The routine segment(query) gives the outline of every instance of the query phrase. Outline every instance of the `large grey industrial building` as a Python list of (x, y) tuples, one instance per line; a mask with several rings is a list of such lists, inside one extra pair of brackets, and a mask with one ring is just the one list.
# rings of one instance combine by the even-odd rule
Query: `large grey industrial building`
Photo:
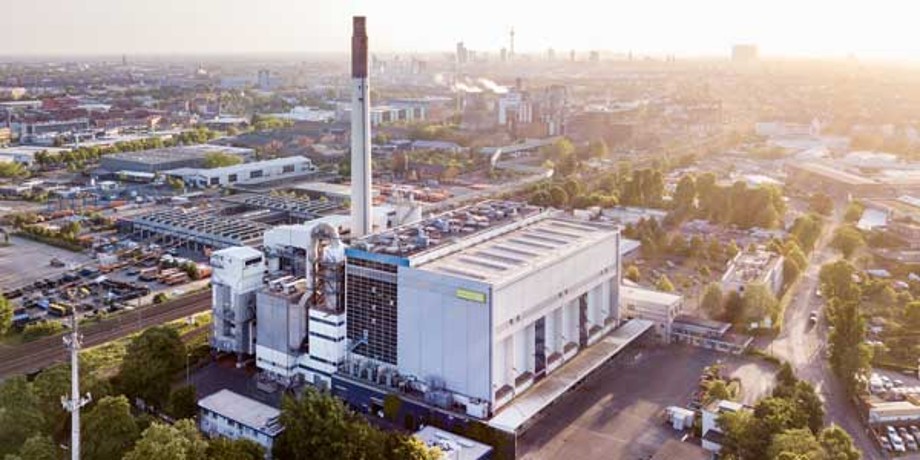
[(100, 161), (101, 167), (111, 172), (128, 171), (153, 173), (180, 168), (196, 168), (203, 167), (208, 154), (220, 152), (239, 156), (245, 161), (252, 159), (255, 153), (253, 149), (230, 147), (207, 144), (194, 145), (120, 153), (103, 156)]
[(342, 203), (332, 200), (312, 200), (256, 194), (241, 194), (223, 197), (219, 206), (196, 208), (173, 207), (132, 216), (119, 220), (119, 230), (137, 240), (155, 242), (171, 246), (176, 246), (199, 252), (238, 246), (261, 246), (264, 234), (274, 225), (297, 223), (335, 213), (342, 207)]

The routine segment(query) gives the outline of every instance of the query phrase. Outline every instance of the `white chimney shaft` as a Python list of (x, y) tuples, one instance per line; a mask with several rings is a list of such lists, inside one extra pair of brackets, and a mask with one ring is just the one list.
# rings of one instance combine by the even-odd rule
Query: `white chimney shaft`
[(356, 15), (353, 19), (352, 54), (352, 74), (353, 84), (351, 134), (351, 215), (352, 219), (351, 232), (353, 238), (361, 237), (372, 232), (371, 165), (371, 146), (370, 109), (368, 71), (368, 38), (366, 32), (365, 17)]

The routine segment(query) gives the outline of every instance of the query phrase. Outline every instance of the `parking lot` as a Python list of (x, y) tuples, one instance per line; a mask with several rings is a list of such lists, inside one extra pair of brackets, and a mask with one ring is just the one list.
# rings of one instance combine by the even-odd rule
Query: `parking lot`
[(533, 460), (563, 458), (579, 459), (646, 458), (654, 454), (668, 439), (678, 438), (682, 435), (665, 424), (662, 415), (665, 408), (672, 405), (685, 406), (696, 387), (703, 368), (720, 360), (726, 365), (725, 374), (741, 378), (745, 402), (754, 401), (773, 386), (760, 381), (772, 382), (772, 369), (760, 362), (696, 348), (669, 346), (648, 349), (628, 351), (600, 369), (580, 387), (564, 397), (562, 401), (549, 408), (542, 418), (519, 438), (518, 451), (524, 458)]
[[(73, 267), (93, 261), (88, 255), (77, 253), (47, 245), (39, 242), (13, 236), (10, 238), (11, 246), (0, 247), (0, 291), (19, 287), (50, 276), (60, 275), (68, 270), (68, 266)], [(55, 257), (66, 264), (62, 267), (55, 267), (50, 264)]]

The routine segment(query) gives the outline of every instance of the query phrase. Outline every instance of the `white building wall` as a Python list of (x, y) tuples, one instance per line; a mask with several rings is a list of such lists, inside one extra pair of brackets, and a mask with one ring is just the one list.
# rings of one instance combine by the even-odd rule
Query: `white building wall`
[[(490, 290), (488, 285), (452, 276), (401, 266), (398, 273), (398, 291), (399, 303), (397, 322), (397, 363), (399, 372), (426, 380), (432, 377), (443, 380), (448, 390), (467, 396), (490, 400), (491, 345), (489, 336), (490, 326)], [(483, 302), (460, 298), (457, 292), (461, 290), (476, 296), (481, 295)]]
[(240, 439), (247, 439), (257, 443), (263, 447), (266, 453), (266, 458), (271, 458), (270, 454), (272, 450), (274, 440), (275, 439), (263, 433), (252, 429), (213, 412), (207, 411), (200, 414), (200, 418), (199, 426), (202, 432), (211, 437), (222, 437), (235, 440)]
[(292, 354), (286, 353), (264, 346), (257, 344), (255, 348), (256, 352), (256, 363), (258, 368), (263, 371), (269, 372), (277, 376), (287, 379), (293, 378), (297, 372), (297, 365), (299, 354)]

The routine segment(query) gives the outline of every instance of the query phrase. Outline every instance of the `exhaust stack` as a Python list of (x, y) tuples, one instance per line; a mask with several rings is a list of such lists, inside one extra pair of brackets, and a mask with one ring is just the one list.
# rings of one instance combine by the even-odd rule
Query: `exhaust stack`
[(372, 232), (371, 167), (371, 146), (370, 109), (368, 71), (368, 40), (366, 29), (365, 17), (356, 15), (353, 19), (352, 54), (352, 78), (353, 88), (351, 122), (351, 215), (352, 219), (351, 228), (352, 238), (359, 238)]

